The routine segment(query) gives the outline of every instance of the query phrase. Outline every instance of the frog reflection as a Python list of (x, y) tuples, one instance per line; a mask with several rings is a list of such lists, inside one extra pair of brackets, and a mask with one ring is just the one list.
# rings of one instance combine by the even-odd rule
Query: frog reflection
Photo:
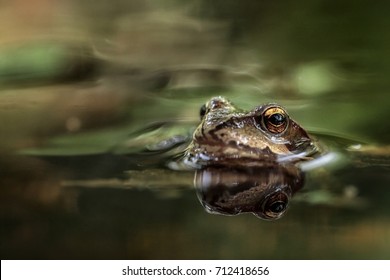
[(287, 209), (291, 196), (303, 186), (303, 175), (295, 165), (281, 166), (273, 166), (275, 167), (261, 168), (249, 168), (209, 167), (196, 171), (194, 182), (200, 202), (209, 213), (223, 214), (228, 215), (236, 215), (242, 213), (252, 213), (261, 219), (272, 220), (278, 219), (284, 214)]
[(285, 109), (275, 104), (269, 104), (257, 107), (250, 111), (241, 110), (223, 97), (214, 97), (200, 109), (201, 122), (194, 132), (192, 141), (185, 152), (184, 162), (188, 165), (197, 169), (195, 176), (195, 185), (201, 202), (208, 212), (232, 215), (246, 212), (250, 212), (263, 219), (276, 219), (282, 216), (287, 208), (289, 200), (293, 194), (303, 186), (303, 175), (298, 166), (300, 162), (306, 161), (319, 152), (318, 147), (305, 130), (289, 117)]

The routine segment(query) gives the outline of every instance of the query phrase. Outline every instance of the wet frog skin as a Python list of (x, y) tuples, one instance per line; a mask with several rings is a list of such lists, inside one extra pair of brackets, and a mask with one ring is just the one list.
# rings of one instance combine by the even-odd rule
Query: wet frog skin
[(277, 104), (267, 104), (256, 107), (250, 111), (245, 111), (238, 108), (224, 97), (213, 97), (200, 109), (201, 121), (193, 135), (192, 141), (185, 152), (185, 163), (196, 168), (219, 165), (226, 166), (248, 166), (258, 167), (271, 166), (282, 163), (294, 163), (308, 159), (318, 151), (318, 147), (303, 128), (290, 118), (286, 110)]

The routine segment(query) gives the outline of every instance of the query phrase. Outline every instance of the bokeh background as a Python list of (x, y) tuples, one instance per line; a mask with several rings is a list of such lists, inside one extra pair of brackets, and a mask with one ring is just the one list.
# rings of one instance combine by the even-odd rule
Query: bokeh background
[[(301, 1), (225, 0), (83, 1), (0, 1), (0, 254), (3, 259), (182, 259), (263, 259), (386, 259), (390, 258), (389, 118), (390, 33), (389, 4), (384, 1)], [(293, 118), (311, 132), (355, 143), (370, 144), (371, 152), (344, 166), (307, 174), (306, 193), (294, 200), (285, 217), (275, 222), (262, 221), (251, 215), (229, 217), (207, 214), (201, 206), (191, 185), (191, 178), (166, 177), (164, 187), (147, 172), (154, 168), (162, 168), (162, 159), (136, 152), (172, 135), (187, 134), (199, 119), (199, 108), (208, 98), (217, 95), (225, 95), (241, 108), (250, 109), (265, 102), (277, 102), (285, 106)], [(144, 172), (134, 180), (132, 188), (93, 187), (65, 188), (63, 181), (70, 178), (118, 178), (117, 168), (124, 162), (131, 169)], [(121, 143), (126, 143), (126, 151), (134, 156), (104, 156)], [(358, 203), (350, 203), (343, 195), (352, 189)], [(154, 130), (142, 128), (163, 121), (171, 123)], [(339, 140), (330, 143), (341, 145)]]

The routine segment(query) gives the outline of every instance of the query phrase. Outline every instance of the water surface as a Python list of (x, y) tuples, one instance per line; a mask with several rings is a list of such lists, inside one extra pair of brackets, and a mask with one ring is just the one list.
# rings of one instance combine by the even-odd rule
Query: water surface
[[(111, 2), (43, 1), (34, 7), (23, 3), (1, 4), (0, 20), (3, 24), (0, 51), (0, 225), (0, 250), (2, 259), (65, 259), (224, 259), (389, 259), (390, 253), (389, 124), (389, 69), (388, 5), (348, 1), (333, 3), (326, 1), (287, 1), (280, 3), (265, 1), (212, 1), (194, 0), (184, 4), (179, 1), (158, 1), (146, 4), (142, 1), (118, 1), (114, 8)], [(222, 94), (246, 110), (266, 102), (277, 102), (286, 107), (292, 117), (326, 144), (329, 150), (343, 153), (343, 160), (307, 172), (304, 187), (294, 196), (286, 215), (275, 221), (263, 221), (250, 214), (234, 216), (212, 215), (203, 210), (193, 186), (193, 172), (171, 171), (166, 164), (189, 138), (199, 118), (199, 108), (209, 97)], [(379, 148), (363, 155), (345, 149), (358, 144)], [(175, 139), (168, 150), (166, 139)]]

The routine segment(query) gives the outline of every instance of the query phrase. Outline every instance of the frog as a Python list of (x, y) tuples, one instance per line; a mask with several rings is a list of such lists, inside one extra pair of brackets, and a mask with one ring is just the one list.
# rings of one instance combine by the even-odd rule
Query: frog
[[(347, 139), (336, 139), (346, 142), (347, 148), (343, 155), (335, 149), (329, 150), (325, 143), (319, 142), (316, 137), (310, 134), (295, 121), (289, 115), (285, 108), (275, 103), (268, 103), (257, 106), (248, 111), (239, 108), (226, 98), (219, 96), (212, 98), (200, 108), (200, 123), (195, 129), (191, 142), (185, 151), (184, 162), (189, 166), (197, 170), (195, 174), (195, 184), (200, 202), (209, 213), (228, 215), (235, 215), (249, 212), (264, 220), (277, 220), (285, 214), (292, 196), (298, 194), (298, 201), (320, 202), (320, 197), (327, 199), (321, 203), (352, 207), (360, 207), (366, 204), (363, 198), (357, 197), (358, 193), (357, 189), (354, 185), (339, 186), (333, 176), (322, 169), (327, 165), (336, 163), (340, 166), (340, 162), (362, 165), (361, 158), (364, 151), (374, 151), (383, 157), (376, 157), (376, 165), (388, 166), (388, 161), (384, 158), (387, 149), (354, 144)], [(312, 173), (318, 173), (321, 180), (318, 188), (312, 188), (300, 197), (298, 192), (304, 187), (305, 176), (308, 171)], [(340, 192), (334, 192), (328, 187), (321, 189), (321, 185), (331, 185)], [(364, 160), (368, 165), (373, 161)]]
[(242, 167), (242, 166), (251, 167), (271, 166), (277, 163), (295, 163), (308, 160), (321, 151), (320, 146), (299, 124), (292, 119), (283, 107), (275, 103), (269, 103), (258, 106), (248, 112), (237, 107), (229, 100), (220, 96), (212, 98), (200, 108), (200, 123), (195, 130), (191, 142), (185, 152), (184, 160), (186, 164), (195, 168), (200, 168), (204, 166), (216, 165)]
[(296, 122), (289, 115), (285, 108), (275, 103), (268, 103), (258, 106), (248, 111), (239, 108), (226, 98), (221, 96), (212, 98), (200, 108), (200, 123), (194, 130), (191, 142), (185, 150), (183, 162), (196, 170), (194, 180), (199, 200), (207, 212), (215, 214), (234, 215), (249, 212), (264, 220), (275, 220), (283, 216), (287, 209), (290, 199), (297, 191), (303, 187), (304, 175), (299, 168), (299, 164), (312, 159), (321, 154), (321, 148), (315, 139), (311, 136)]

